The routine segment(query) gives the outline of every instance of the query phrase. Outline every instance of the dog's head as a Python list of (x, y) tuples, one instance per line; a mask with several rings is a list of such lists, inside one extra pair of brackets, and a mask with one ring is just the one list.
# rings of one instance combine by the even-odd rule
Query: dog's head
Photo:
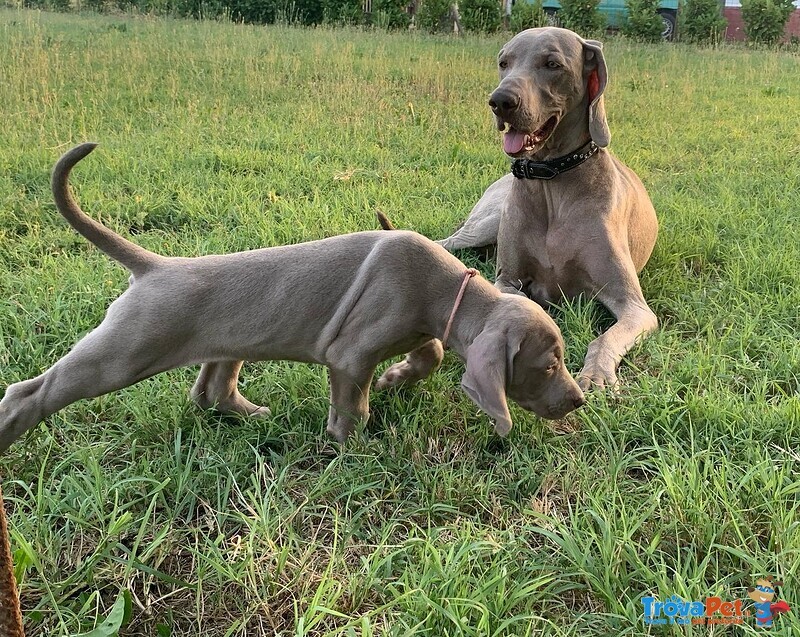
[(582, 392), (567, 370), (564, 363), (564, 343), (559, 329), (551, 317), (534, 302), (520, 296), (504, 294), (502, 301), (486, 322), (486, 326), (466, 350), (466, 371), (462, 378), (461, 386), (474, 402), (496, 421), (495, 430), (501, 436), (507, 435), (512, 426), (506, 396), (512, 399), (523, 408), (547, 419), (559, 419), (585, 402)]
[[(594, 142), (601, 147), (608, 146), (610, 135), (605, 114), (603, 95), (607, 82), (607, 70), (600, 42), (583, 39), (572, 31), (553, 27), (524, 30), (510, 40), (501, 50), (498, 56), (500, 83), (490, 97), (489, 102), (499, 130), (506, 131), (504, 137), (504, 151), (512, 157), (535, 156), (549, 139), (568, 135), (576, 138), (564, 141), (577, 146), (584, 142), (587, 130)], [(566, 148), (564, 152), (569, 152), (574, 148)]]
[(750, 587), (747, 589), (748, 595), (754, 602), (759, 603), (771, 602), (775, 596), (775, 592), (776, 587), (783, 586), (783, 582), (777, 581), (773, 581), (771, 576), (764, 579), (758, 579), (756, 583), (756, 587)]

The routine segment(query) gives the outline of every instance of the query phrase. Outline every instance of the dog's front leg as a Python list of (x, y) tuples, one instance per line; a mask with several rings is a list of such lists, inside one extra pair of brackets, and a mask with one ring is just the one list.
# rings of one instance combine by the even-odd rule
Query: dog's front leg
[(236, 414), (244, 416), (269, 416), (270, 410), (266, 407), (257, 405), (244, 398), (239, 392), (237, 386), (239, 372), (243, 364), (243, 361), (222, 361), (204, 363), (190, 394), (192, 399), (203, 409), (215, 408), (222, 413)]
[[(526, 264), (517, 257), (516, 249), (510, 250), (511, 254), (498, 252), (498, 259), (494, 286), (502, 293), (516, 294), (522, 296), (527, 296), (530, 279), (527, 274)], [(500, 260), (502, 255), (504, 260)]]
[(635, 288), (632, 284), (615, 295), (613, 290), (604, 290), (596, 298), (606, 306), (617, 319), (616, 323), (590, 343), (584, 365), (577, 379), (581, 389), (585, 391), (594, 386), (601, 388), (608, 386), (614, 386), (617, 382), (616, 370), (624, 355), (638, 342), (658, 327), (658, 319), (644, 300), (637, 280), (635, 280)]
[(330, 396), (330, 408), (326, 431), (342, 444), (353, 431), (358, 423), (366, 423), (369, 417), (369, 391), (374, 371), (374, 367), (367, 370), (344, 370), (329, 368)]

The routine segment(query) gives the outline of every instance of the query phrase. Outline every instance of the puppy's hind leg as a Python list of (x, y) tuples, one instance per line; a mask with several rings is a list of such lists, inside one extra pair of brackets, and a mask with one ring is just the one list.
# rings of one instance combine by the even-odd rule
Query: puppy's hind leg
[(409, 353), (404, 361), (394, 364), (387, 369), (376, 383), (376, 390), (413, 384), (435, 372), (442, 363), (444, 352), (441, 342), (437, 339), (431, 339)]
[(331, 405), (326, 429), (329, 434), (342, 444), (353, 431), (357, 423), (365, 423), (369, 418), (369, 391), (372, 379), (374, 368), (355, 372), (330, 368), (329, 380)]
[(238, 375), (243, 363), (242, 361), (205, 362), (190, 394), (193, 400), (203, 409), (215, 408), (222, 413), (229, 413), (257, 417), (270, 415), (270, 410), (266, 407), (257, 405), (244, 398), (238, 391), (237, 387)]
[(117, 315), (114, 320), (109, 318), (75, 345), (71, 351), (40, 376), (10, 385), (0, 403), (0, 453), (8, 448), (12, 442), (30, 428), (64, 407), (82, 398), (92, 398), (130, 385), (162, 371), (185, 364), (179, 351), (170, 349), (150, 335), (153, 331), (146, 325), (137, 330), (131, 328), (132, 323)]

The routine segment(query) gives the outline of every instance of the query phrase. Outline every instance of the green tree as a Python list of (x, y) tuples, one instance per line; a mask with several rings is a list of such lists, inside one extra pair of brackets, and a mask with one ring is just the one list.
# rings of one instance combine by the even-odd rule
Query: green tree
[(544, 27), (547, 23), (547, 17), (542, 5), (542, 0), (536, 0), (532, 3), (525, 0), (519, 0), (513, 5), (510, 17), (510, 26), (513, 32), (518, 32), (530, 28)]
[(449, 21), (451, 2), (450, 0), (422, 0), (416, 15), (416, 20), (418, 27), (429, 32), (446, 31), (444, 30), (452, 31), (452, 25)]
[(742, 16), (745, 26), (745, 31), (749, 40), (756, 42), (768, 44), (775, 44), (783, 35), (787, 21), (794, 9), (792, 0), (742, 0)]
[(722, 15), (719, 0), (686, 0), (679, 14), (681, 38), (694, 42), (706, 42), (719, 40), (726, 26), (727, 22)]
[(600, 13), (598, 6), (600, 0), (562, 0), (561, 3), (562, 8), (558, 15), (564, 27), (572, 30), (585, 37), (590, 37), (598, 35), (603, 29), (606, 23), (604, 16)]
[(360, 24), (364, 23), (365, 17), (361, 0), (324, 0), (319, 3), (321, 6), (322, 21), (329, 24), (347, 25)]
[(664, 28), (662, 21), (657, 12), (659, 5), (659, 0), (626, 0), (626, 5), (628, 9), (628, 15), (622, 26), (623, 33), (633, 38), (648, 42), (655, 42), (661, 40), (661, 35)]
[(464, 28), (469, 31), (489, 33), (498, 31), (502, 23), (501, 6), (499, 0), (462, 0), (458, 4), (460, 13), (461, 21)]
[(387, 29), (403, 29), (408, 27), (410, 23), (410, 16), (406, 9), (408, 4), (407, 0), (373, 0), (372, 7), (371, 22), (375, 25)]

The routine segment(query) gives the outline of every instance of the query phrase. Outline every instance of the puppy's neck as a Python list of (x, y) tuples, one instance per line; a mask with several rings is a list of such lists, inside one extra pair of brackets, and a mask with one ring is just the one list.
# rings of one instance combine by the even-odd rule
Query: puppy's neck
[[(478, 335), (483, 331), (487, 319), (494, 308), (500, 293), (493, 285), (481, 277), (477, 276), (469, 280), (460, 304), (455, 313), (446, 345), (457, 353), (462, 359), (466, 361), (466, 351)], [(441, 339), (450, 316), (455, 299), (455, 295), (446, 301), (446, 311), (437, 318), (436, 336)]]

